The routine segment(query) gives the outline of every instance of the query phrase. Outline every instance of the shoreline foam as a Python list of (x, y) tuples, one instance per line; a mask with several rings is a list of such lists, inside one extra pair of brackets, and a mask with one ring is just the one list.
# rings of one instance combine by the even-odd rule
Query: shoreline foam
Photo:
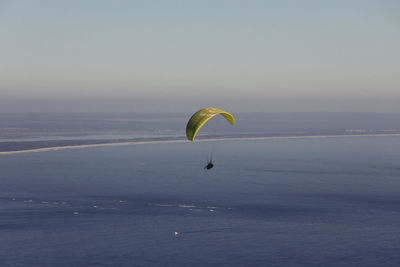
[[(0, 155), (15, 154), (21, 153), (40, 152), (53, 151), (67, 149), (90, 148), (94, 147), (113, 146), (136, 145), (148, 144), (171, 143), (179, 143), (190, 142), (184, 138), (180, 140), (159, 140), (139, 141), (102, 143), (82, 145), (75, 145), (59, 146), (38, 148), (22, 150), (8, 151), (1, 151)], [(255, 137), (234, 137), (218, 138), (200, 139), (196, 142), (206, 142), (243, 140), (243, 141), (260, 140), (288, 139), (313, 139), (332, 138), (355, 137), (373, 137), (396, 136), (400, 136), (400, 134), (350, 134), (342, 135), (344, 134), (338, 135), (319, 135), (297, 136), (277, 136)]]

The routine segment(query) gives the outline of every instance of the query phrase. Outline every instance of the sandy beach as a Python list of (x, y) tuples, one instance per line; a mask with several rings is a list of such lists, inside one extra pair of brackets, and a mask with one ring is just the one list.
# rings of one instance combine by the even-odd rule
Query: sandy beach
[[(82, 145), (71, 145), (61, 146), (47, 147), (31, 149), (10, 151), (4, 151), (0, 152), (0, 155), (5, 155), (21, 153), (42, 152), (59, 150), (66, 149), (90, 148), (94, 147), (113, 146), (135, 145), (169, 143), (178, 143), (191, 142), (185, 139), (180, 140), (161, 140), (139, 141), (124, 142), (106, 143), (102, 143)], [(257, 137), (236, 137), (218, 138), (200, 139), (195, 142), (207, 142), (222, 141), (245, 140), (263, 140), (286, 139), (312, 139), (333, 138), (356, 137), (375, 137), (396, 136), (400, 136), (400, 134), (350, 134), (346, 135), (319, 135), (297, 136), (279, 136)]]

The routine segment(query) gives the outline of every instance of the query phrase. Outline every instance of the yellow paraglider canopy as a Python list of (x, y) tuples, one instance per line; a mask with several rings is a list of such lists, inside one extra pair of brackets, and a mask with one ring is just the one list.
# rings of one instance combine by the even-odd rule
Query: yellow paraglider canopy
[(233, 116), (229, 113), (220, 109), (211, 107), (203, 109), (202, 109), (198, 111), (194, 114), (192, 116), (189, 120), (186, 127), (186, 135), (188, 139), (188, 140), (193, 141), (196, 135), (199, 130), (207, 121), (213, 117), (218, 114), (221, 114), (230, 124), (234, 125), (235, 121)]

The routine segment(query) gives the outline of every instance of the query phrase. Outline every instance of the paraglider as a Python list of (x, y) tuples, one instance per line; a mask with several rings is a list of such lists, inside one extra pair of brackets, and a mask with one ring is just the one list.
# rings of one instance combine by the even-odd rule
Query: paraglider
[[(220, 109), (211, 107), (203, 109), (202, 109), (193, 114), (189, 120), (186, 127), (186, 135), (188, 140), (193, 141), (194, 141), (196, 135), (200, 129), (205, 123), (216, 115), (221, 114), (230, 124), (234, 125), (235, 121), (234, 117), (229, 113)], [(203, 168), (208, 170), (214, 167), (214, 163), (213, 165), (211, 158), (209, 161), (208, 159), (207, 165)]]
[(229, 113), (220, 109), (210, 107), (208, 108), (202, 109), (193, 114), (191, 118), (189, 120), (186, 127), (186, 135), (188, 140), (193, 141), (197, 133), (200, 129), (207, 121), (213, 117), (218, 114), (221, 114), (230, 124), (234, 125), (235, 121), (233, 116)]

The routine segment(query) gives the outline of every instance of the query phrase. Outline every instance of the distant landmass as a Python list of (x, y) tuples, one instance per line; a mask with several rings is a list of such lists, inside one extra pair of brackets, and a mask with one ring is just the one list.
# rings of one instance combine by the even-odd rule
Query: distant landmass
[[(185, 127), (190, 114), (162, 113), (158, 114), (102, 113), (35, 113), (31, 114), (12, 113), (0, 115), (0, 152), (7, 152), (79, 146), (109, 145), (116, 144), (150, 142), (185, 141)], [(400, 135), (400, 114), (394, 113), (240, 113), (235, 115), (238, 123), (233, 127), (225, 122), (220, 122), (224, 118), (215, 117), (206, 124), (198, 135), (198, 140), (262, 138), (283, 137), (305, 137), (355, 135)]]

